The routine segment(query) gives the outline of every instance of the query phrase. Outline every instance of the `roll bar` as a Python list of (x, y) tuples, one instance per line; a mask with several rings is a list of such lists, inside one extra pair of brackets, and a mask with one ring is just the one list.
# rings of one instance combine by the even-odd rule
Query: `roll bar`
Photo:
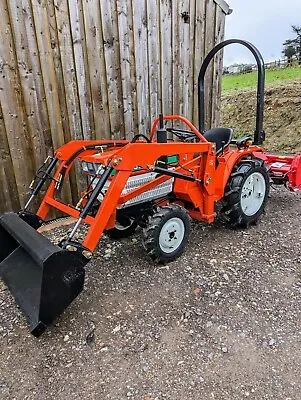
[(200, 132), (204, 132), (205, 128), (205, 96), (204, 92), (205, 78), (205, 74), (209, 65), (209, 64), (216, 54), (223, 48), (231, 44), (240, 44), (248, 48), (253, 54), (256, 60), (258, 68), (257, 102), (256, 121), (256, 126), (254, 134), (254, 144), (261, 145), (265, 139), (265, 133), (263, 129), (264, 107), (264, 98), (265, 76), (265, 70), (263, 57), (257, 48), (252, 44), (246, 41), (238, 39), (230, 39), (219, 44), (212, 49), (206, 57), (201, 67), (198, 79), (198, 97), (199, 119), (199, 128)]

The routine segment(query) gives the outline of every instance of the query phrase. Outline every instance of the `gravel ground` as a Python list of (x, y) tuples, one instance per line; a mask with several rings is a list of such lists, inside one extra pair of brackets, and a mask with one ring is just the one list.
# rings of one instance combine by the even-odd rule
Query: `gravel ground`
[[(162, 267), (154, 266), (145, 256), (140, 240), (139, 231), (133, 238), (116, 242), (104, 237), (93, 260), (87, 269), (86, 289), (50, 330), (38, 340), (32, 337), (23, 318), (6, 288), (0, 282), (0, 399), (109, 399), (116, 400), (131, 399), (144, 400), (245, 399), (269, 399), (294, 400), (301, 399), (301, 315), (300, 311), (301, 279), (300, 273), (301, 213), (301, 195), (278, 189), (272, 191), (268, 207), (259, 224), (247, 230), (230, 230), (219, 221), (209, 226), (194, 222), (189, 245), (181, 259)], [(46, 234), (51, 237), (64, 234), (67, 228), (62, 227)]]

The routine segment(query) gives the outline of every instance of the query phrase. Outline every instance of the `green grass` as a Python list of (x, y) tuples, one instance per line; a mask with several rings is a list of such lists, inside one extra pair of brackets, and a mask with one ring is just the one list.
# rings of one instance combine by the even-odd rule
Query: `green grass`
[[(236, 90), (239, 89), (257, 87), (257, 71), (252, 73), (236, 75), (227, 75), (223, 77), (223, 82), (222, 86), (224, 91)], [(286, 80), (290, 80), (298, 78), (301, 78), (301, 67), (295, 67), (291, 68), (286, 68), (274, 70), (266, 70), (266, 84), (268, 84), (285, 81)]]

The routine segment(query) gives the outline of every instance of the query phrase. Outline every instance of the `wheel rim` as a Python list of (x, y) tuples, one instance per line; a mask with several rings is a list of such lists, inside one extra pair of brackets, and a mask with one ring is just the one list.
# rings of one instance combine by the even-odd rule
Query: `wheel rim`
[(129, 224), (128, 224), (125, 226), (120, 223), (117, 221), (116, 220), (115, 229), (116, 229), (120, 231), (124, 231), (128, 229), (134, 224), (134, 220), (129, 219)]
[(185, 234), (185, 226), (183, 221), (179, 218), (174, 217), (176, 218), (172, 218), (165, 223), (162, 228), (159, 237), (159, 245), (162, 251), (166, 253), (171, 253), (178, 249), (182, 242)]
[(247, 178), (242, 188), (241, 197), (241, 207), (244, 214), (248, 216), (252, 216), (256, 214), (260, 210), (265, 198), (266, 190), (266, 182), (264, 176), (258, 172), (254, 172)]

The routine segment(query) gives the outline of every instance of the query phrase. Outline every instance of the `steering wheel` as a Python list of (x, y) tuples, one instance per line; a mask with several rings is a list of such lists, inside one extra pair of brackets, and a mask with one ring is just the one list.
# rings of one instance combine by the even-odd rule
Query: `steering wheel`
[(151, 140), (146, 136), (142, 134), (136, 134), (132, 140), (131, 143), (135, 143), (141, 136), (147, 143), (151, 143)]
[(193, 140), (198, 139), (194, 132), (185, 130), (169, 128), (167, 128), (167, 131), (171, 133), (180, 139), (186, 142), (192, 141)]

